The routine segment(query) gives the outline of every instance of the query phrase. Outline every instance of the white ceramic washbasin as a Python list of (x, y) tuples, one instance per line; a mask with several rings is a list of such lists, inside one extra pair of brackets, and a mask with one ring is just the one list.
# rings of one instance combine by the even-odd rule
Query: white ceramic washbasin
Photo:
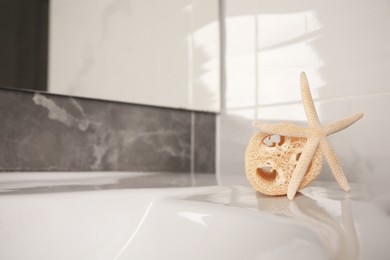
[[(349, 198), (332, 183), (322, 183), (306, 189), (291, 202), (285, 197), (266, 197), (256, 193), (250, 187), (236, 186), (223, 187), (219, 186), (187, 188), (153, 189), (119, 189), (49, 192), (22, 192), (22, 181), (12, 181), (6, 180), (0, 187), (0, 259), (150, 259), (287, 259), (381, 259), (389, 259), (390, 250), (387, 245), (390, 238), (390, 221), (388, 212), (382, 209), (385, 202), (376, 203), (370, 190), (355, 186)], [(31, 179), (26, 187), (32, 189)]]

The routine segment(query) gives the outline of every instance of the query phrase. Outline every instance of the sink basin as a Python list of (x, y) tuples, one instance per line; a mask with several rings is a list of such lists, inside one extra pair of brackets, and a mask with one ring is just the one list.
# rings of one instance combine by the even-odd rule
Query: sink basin
[[(0, 194), (0, 259), (171, 259), (287, 259), (384, 259), (390, 255), (387, 243), (390, 239), (390, 225), (389, 214), (375, 203), (370, 192), (358, 186), (353, 187), (354, 193), (349, 194), (348, 198), (332, 183), (322, 183), (303, 190), (294, 201), (288, 201), (286, 197), (267, 197), (254, 192), (250, 187), (238, 186), (215, 186), (182, 188), (116, 189), (78, 190), (25, 193), (21, 192), (22, 183), (13, 181), (13, 185), (3, 186)], [(32, 187), (31, 180), (28, 187)]]

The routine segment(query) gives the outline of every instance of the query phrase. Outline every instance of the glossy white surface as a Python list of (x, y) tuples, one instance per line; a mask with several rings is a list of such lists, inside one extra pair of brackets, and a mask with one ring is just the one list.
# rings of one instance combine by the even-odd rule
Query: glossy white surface
[(136, 0), (131, 1), (95, 0), (74, 1), (70, 0), (51, 0), (50, 6), (49, 61), (49, 73), (48, 87), (50, 92), (71, 95), (152, 105), (210, 111), (220, 111), (219, 60), (218, 0), (176, 1), (172, 0), (166, 1)]
[[(388, 173), (390, 153), (390, 144), (387, 132), (390, 126), (390, 117), (384, 115), (390, 110), (390, 82), (388, 78), (390, 71), (390, 31), (387, 27), (390, 23), (390, 2), (385, 0), (373, 1), (313, 1), (225, 0), (226, 43), (226, 83), (223, 100), (224, 105), (219, 125), (219, 179), (225, 184), (235, 183), (243, 173), (244, 165), (243, 155), (249, 139), (254, 130), (251, 124), (253, 120), (275, 121), (293, 121), (297, 123), (305, 123), (306, 119), (300, 99), (299, 82), (299, 72), (306, 71), (320, 119), (324, 124), (357, 112), (364, 112), (364, 118), (344, 132), (334, 135), (330, 139), (349, 180), (359, 182), (390, 182)], [(319, 178), (325, 180), (333, 180), (330, 171), (325, 167)]]
[[(95, 184), (95, 190), (22, 194), (23, 181), (11, 183), (8, 177), (7, 187), (1, 187), (0, 204), (0, 259), (149, 259), (287, 259), (360, 259), (387, 259), (390, 254), (390, 249), (387, 245), (390, 238), (390, 197), (387, 189), (378, 189), (374, 186), (352, 185), (352, 192), (348, 194), (340, 190), (335, 183), (319, 182), (303, 190), (293, 202), (284, 197), (267, 197), (254, 192), (251, 188), (243, 186), (215, 186), (194, 188), (97, 190), (103, 182), (110, 183), (119, 181), (124, 176), (116, 175)], [(31, 188), (33, 183), (29, 180), (26, 187)], [(42, 183), (38, 182), (36, 186), (42, 188)]]

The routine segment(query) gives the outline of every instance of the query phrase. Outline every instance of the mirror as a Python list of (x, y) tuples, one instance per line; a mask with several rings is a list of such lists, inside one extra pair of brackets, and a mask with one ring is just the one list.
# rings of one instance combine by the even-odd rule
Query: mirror
[[(171, 0), (166, 1), (144, 0), (86, 0), (82, 1), (62, 0), (33, 0), (34, 7), (24, 8), (31, 11), (37, 9), (34, 17), (44, 20), (46, 10), (48, 28), (46, 33), (47, 45), (40, 49), (47, 48), (47, 58), (42, 55), (37, 60), (46, 58), (47, 64), (40, 65), (40, 69), (46, 65), (46, 74), (40, 82), (35, 84), (35, 89), (40, 89), (46, 84), (46, 90), (50, 93), (167, 107), (216, 112), (220, 111), (220, 52), (218, 6), (218, 0), (179, 1)], [(23, 15), (18, 15), (19, 30), (26, 27), (28, 22), (19, 19)], [(4, 2), (30, 2), (28, 1), (0, 0)], [(14, 86), (3, 81), (0, 85)], [(43, 31), (40, 39), (46, 39)], [(26, 88), (28, 84), (23, 84), (22, 88)]]

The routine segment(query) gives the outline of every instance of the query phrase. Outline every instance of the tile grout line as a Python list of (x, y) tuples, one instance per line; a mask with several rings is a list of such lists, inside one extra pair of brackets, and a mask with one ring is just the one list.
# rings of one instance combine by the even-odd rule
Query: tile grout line
[(220, 96), (219, 94), (220, 102), (220, 112), (222, 113), (225, 111), (226, 107), (226, 99), (225, 101), (226, 93), (226, 36), (225, 15), (225, 5), (224, 0), (220, 0), (218, 1), (219, 5), (219, 34), (220, 50), (219, 54), (220, 54), (220, 88)]
[(215, 124), (216, 129), (215, 136), (216, 137), (215, 146), (216, 151), (215, 152), (215, 170), (216, 180), (218, 185), (222, 183), (222, 181), (220, 165), (221, 159), (220, 161), (221, 153), (221, 148), (219, 142), (219, 138), (221, 135), (221, 115), (217, 115), (216, 117)]
[(216, 128), (215, 135), (215, 157), (214, 161), (215, 165), (215, 172), (217, 184), (221, 184), (220, 160), (221, 154), (221, 150), (220, 152), (221, 146), (219, 140), (221, 133), (221, 115), (226, 113), (226, 52), (226, 26), (225, 21), (226, 17), (225, 8), (225, 0), (219, 0), (219, 15), (220, 41), (220, 97), (220, 114), (215, 116), (215, 130)]
[(191, 186), (195, 186), (196, 185), (195, 180), (195, 171), (194, 167), (195, 161), (194, 163), (195, 157), (195, 116), (195, 112), (192, 111), (191, 114), (191, 134), (190, 139), (191, 137), (190, 144), (190, 172), (191, 182)]
[[(390, 92), (378, 92), (376, 93), (366, 94), (362, 94), (347, 96), (337, 97), (333, 97), (321, 98), (313, 99), (314, 102), (329, 102), (341, 100), (349, 100), (358, 98), (371, 97), (381, 96), (390, 94)], [(253, 106), (249, 106), (237, 107), (227, 108), (226, 111), (238, 111), (252, 109), (264, 108), (275, 107), (285, 106), (292, 105), (300, 104), (302, 103), (299, 99), (298, 101), (282, 102), (272, 104), (268, 104)]]

